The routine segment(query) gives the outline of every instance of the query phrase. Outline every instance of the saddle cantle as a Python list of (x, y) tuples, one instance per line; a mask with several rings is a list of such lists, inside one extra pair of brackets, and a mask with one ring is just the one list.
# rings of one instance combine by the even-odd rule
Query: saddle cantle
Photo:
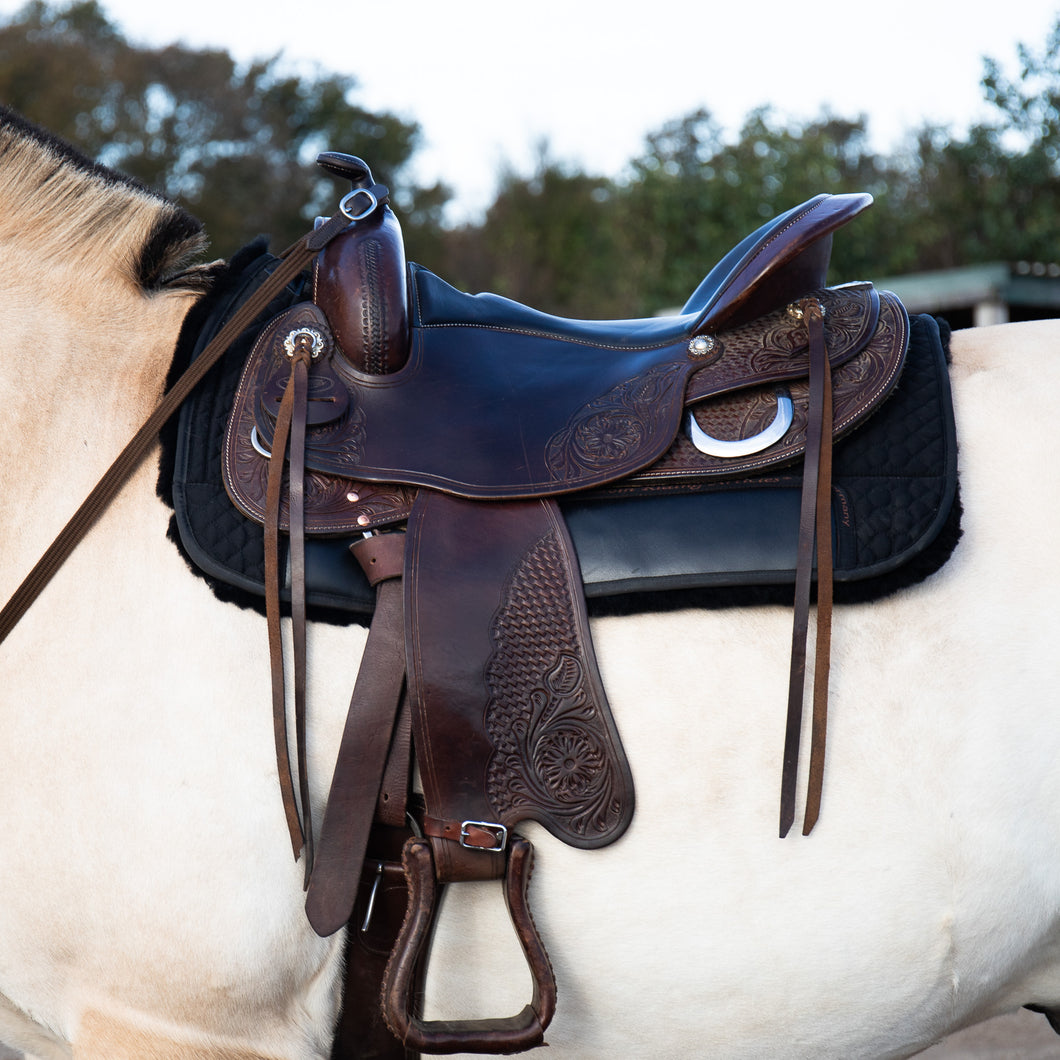
[[(620, 838), (633, 814), (633, 782), (594, 659), (579, 564), (558, 499), (584, 506), (713, 489), (719, 481), (752, 473), (786, 475), (802, 460), (795, 631), (781, 817), (792, 814), (811, 576), (817, 568), (819, 627), (827, 632), (831, 598), (831, 443), (869, 418), (899, 382), (909, 341), (909, 319), (898, 300), (865, 284), (825, 287), (832, 233), (871, 203), (869, 195), (819, 196), (761, 227), (723, 257), (676, 317), (600, 322), (560, 319), (494, 295), (464, 295), (418, 265), (404, 265), (398, 222), (384, 201), (320, 253), (310, 299), (287, 308), (261, 332), (244, 366), (224, 440), (224, 484), (239, 512), (264, 526), (274, 554), (280, 532), (288, 533), (297, 661), (304, 632), (304, 535), (345, 539), (377, 595), (376, 609), (317, 842), (302, 781), (310, 921), (323, 934), (343, 926), (355, 901), (374, 821), (396, 828), (412, 810), (407, 785), (412, 745), (422, 778), (424, 805), (413, 814), (420, 834), (404, 851), (411, 906), (385, 977), (384, 1018), (402, 1044), (430, 1052), (514, 1052), (540, 1043), (555, 1005), (555, 981), (525, 903), (531, 851), (512, 831), (523, 820), (537, 820), (564, 842), (590, 849)], [(534, 981), (534, 1000), (511, 1020), (423, 1022), (410, 996), (433, 916), (435, 883), (501, 878)], [(812, 816), (820, 799), (825, 695), (817, 687), (811, 773)], [(372, 180), (361, 161), (331, 153), (323, 162), (358, 185)], [(818, 641), (817, 675), (827, 685), (827, 638)], [(304, 727), (305, 697), (296, 674), (298, 728)], [(283, 740), (277, 746), (281, 777), (289, 768)]]

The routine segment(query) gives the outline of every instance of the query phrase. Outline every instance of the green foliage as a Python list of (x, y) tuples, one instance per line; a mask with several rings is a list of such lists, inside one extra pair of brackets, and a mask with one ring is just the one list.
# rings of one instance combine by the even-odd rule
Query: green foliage
[(369, 157), (377, 178), (404, 188), (401, 200), (415, 218), (421, 193), (432, 203), (445, 198), (444, 188), (411, 189), (400, 174), (418, 142), (419, 128), (388, 114), (372, 114), (351, 102), (356, 80), (332, 73), (301, 77), (281, 72), (279, 56), (239, 67), (226, 51), (190, 49), (178, 44), (156, 49), (130, 45), (107, 19), (96, 0), (82, 0), (57, 9), (35, 0), (0, 30), (0, 99), (105, 163), (119, 169), (182, 204), (204, 221), (216, 252), (226, 255), (260, 232), (270, 233), (280, 247), (302, 234), (313, 215), (333, 209), (337, 191), (333, 179), (311, 165), (319, 150), (334, 148)]
[(226, 51), (139, 47), (126, 41), (94, 0), (53, 7), (35, 0), (0, 28), (0, 99), (105, 162), (182, 202), (205, 222), (217, 253), (226, 255), (258, 232), (269, 232), (279, 248), (298, 235), (316, 213), (330, 212), (340, 189), (311, 163), (319, 149), (338, 149), (363, 156), (393, 192), (410, 255), (468, 290), (492, 290), (557, 313), (591, 317), (639, 316), (682, 304), (707, 270), (739, 239), (774, 215), (820, 192), (870, 191), (877, 205), (835, 236), (832, 277), (843, 280), (1001, 260), (1054, 260), (1060, 243), (1060, 19), (1039, 52), (1021, 45), (1018, 72), (1010, 77), (996, 60), (985, 59), (982, 87), (996, 117), (959, 135), (933, 125), (911, 130), (904, 148), (890, 156), (872, 150), (866, 116), (847, 118), (826, 112), (807, 122), (783, 120), (768, 106), (751, 112), (734, 138), (727, 136), (706, 108), (676, 118), (650, 133), (620, 179), (597, 177), (551, 157), (543, 143), (533, 173), (502, 172), (496, 198), (482, 222), (450, 228), (443, 223), (448, 187), (413, 187), (405, 172), (419, 142), (419, 126), (356, 106), (356, 79), (319, 70), (298, 76), (275, 56), (240, 67)]
[(1051, 31), (1041, 52), (1036, 53), (1025, 44), (1018, 45), (1020, 68), (1018, 80), (1013, 80), (1006, 76), (997, 60), (989, 57), (984, 60), (984, 75), (982, 82), (985, 96), (1001, 113), (1010, 128), (1026, 137), (1031, 146), (1040, 146), (1055, 165), (1060, 147), (1060, 18)]
[[(762, 108), (750, 113), (735, 144), (723, 141), (709, 111), (699, 110), (647, 137), (645, 152), (632, 163), (632, 177), (622, 190), (628, 229), (636, 232), (642, 273), (638, 283), (648, 309), (682, 304), (712, 262), (718, 260), (738, 239), (786, 209), (822, 191), (868, 191), (883, 197), (895, 175), (869, 151), (865, 120), (849, 121), (828, 115), (800, 127), (777, 122), (769, 108)], [(835, 262), (844, 272), (863, 273), (872, 264), (863, 239), (836, 246)]]
[(558, 314), (591, 317), (610, 316), (620, 312), (629, 282), (628, 263), (630, 247), (620, 225), (615, 225), (615, 187), (610, 181), (575, 171), (550, 158), (547, 145), (540, 145), (536, 171), (527, 179), (509, 171), (502, 175), (499, 191), (482, 224), (466, 226), (446, 235), (442, 257), (428, 263), (450, 280), (469, 290), (490, 290)]

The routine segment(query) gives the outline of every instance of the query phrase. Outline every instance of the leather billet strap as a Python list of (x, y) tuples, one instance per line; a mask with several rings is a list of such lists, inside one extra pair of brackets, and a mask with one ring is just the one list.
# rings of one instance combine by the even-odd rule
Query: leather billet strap
[(417, 838), (406, 841), (403, 858), (409, 894), (408, 912), (390, 958), (383, 984), (383, 1012), (388, 1025), (396, 1037), (407, 1046), (429, 1054), (478, 1053), (505, 1054), (521, 1052), (543, 1044), (544, 1033), (555, 1012), (557, 991), (554, 973), (528, 907), (527, 895), (533, 860), (532, 844), (519, 836), (510, 843), (504, 880), (505, 899), (515, 932), (526, 959), (533, 983), (532, 1000), (517, 1014), (507, 1018), (426, 1021), (415, 1016), (414, 1007), (418, 967), (430, 939), (438, 893), (437, 873), (429, 840)]
[(823, 310), (816, 298), (802, 301), (798, 306), (807, 327), (810, 352), (810, 397), (800, 519), (789, 693), (783, 762), (779, 837), (785, 838), (794, 820), (796, 783), (802, 720), (808, 632), (816, 540), (817, 594), (817, 617), (810, 781), (802, 834), (809, 835), (820, 812), (826, 727), (833, 583), (831, 536), (832, 389), (823, 324)]
[[(408, 748), (399, 735), (392, 740), (405, 686), (403, 599), (401, 577), (404, 558), (405, 533), (398, 532), (367, 537), (350, 547), (377, 591), (377, 604), (346, 720), (321, 829), (314, 866), (308, 885), (306, 908), (311, 925), (320, 936), (328, 936), (347, 924), (354, 904), (371, 827), (384, 781), (384, 773), (395, 742), (394, 758), (408, 766)], [(404, 791), (394, 793), (394, 816), (400, 823), (404, 816)]]

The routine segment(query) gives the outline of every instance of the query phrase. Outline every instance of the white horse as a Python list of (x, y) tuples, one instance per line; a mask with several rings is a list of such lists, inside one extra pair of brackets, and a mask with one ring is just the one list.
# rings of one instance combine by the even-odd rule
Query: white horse
[[(953, 337), (953, 380), (960, 432), (964, 536), (949, 564), (923, 584), (879, 603), (837, 609), (825, 810), (810, 838), (775, 836), (791, 613), (781, 606), (596, 620), (592, 632), (638, 790), (636, 818), (627, 836), (604, 851), (576, 851), (529, 827), (538, 855), (530, 902), (559, 979), (559, 1011), (547, 1034), (552, 1057), (905, 1058), (957, 1029), (1028, 1003), (1060, 1007), (1060, 627), (1055, 549), (1060, 480), (1046, 465), (1054, 441), (1048, 394), (1060, 391), (1060, 324), (1047, 322), (961, 332)], [(338, 1008), (343, 938), (318, 939), (305, 919), (301, 866), (293, 863), (274, 771), (264, 620), (219, 602), (165, 539), (170, 512), (156, 496), (157, 456), (146, 461), (0, 650), (0, 1041), (42, 1060), (304, 1060), (327, 1057)], [(165, 282), (192, 241), (170, 205), (63, 158), (5, 118), (0, 126), (0, 597), (5, 600), (160, 396), (178, 328), (196, 293), (188, 278)], [(505, 1015), (523, 1006), (529, 988), (493, 886), (455, 887), (432, 962), (427, 1015)], [(359, 627), (311, 630), (311, 774), (322, 805), (365, 633)]]

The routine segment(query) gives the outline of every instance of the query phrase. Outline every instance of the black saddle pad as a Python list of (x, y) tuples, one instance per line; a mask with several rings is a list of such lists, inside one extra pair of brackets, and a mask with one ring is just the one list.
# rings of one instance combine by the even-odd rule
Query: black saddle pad
[[(686, 485), (646, 497), (600, 500), (566, 499), (561, 502), (580, 561), (591, 614), (788, 600), (795, 575), (800, 478), (796, 469), (731, 482), (710, 484), (690, 493)], [(945, 563), (959, 536), (956, 440), (945, 352), (949, 332), (931, 317), (912, 317), (910, 346), (902, 379), (882, 410), (835, 447), (833, 537), (837, 602), (872, 599), (924, 578)], [(165, 436), (161, 494), (171, 500), (175, 513), (171, 535), (195, 569), (209, 580), (220, 597), (263, 610), (264, 556), (261, 527), (244, 518), (230, 503), (220, 477), (224, 431), (241, 368), (262, 323), (305, 295), (293, 285), (229, 351), (183, 407), (177, 427)], [(349, 541), (313, 539), (307, 542), (308, 601), (316, 617), (337, 621), (365, 621), (376, 597), (348, 550)], [(260, 242), (244, 249), (219, 277), (213, 291), (188, 315), (173, 370), (196, 356), (275, 260)]]

